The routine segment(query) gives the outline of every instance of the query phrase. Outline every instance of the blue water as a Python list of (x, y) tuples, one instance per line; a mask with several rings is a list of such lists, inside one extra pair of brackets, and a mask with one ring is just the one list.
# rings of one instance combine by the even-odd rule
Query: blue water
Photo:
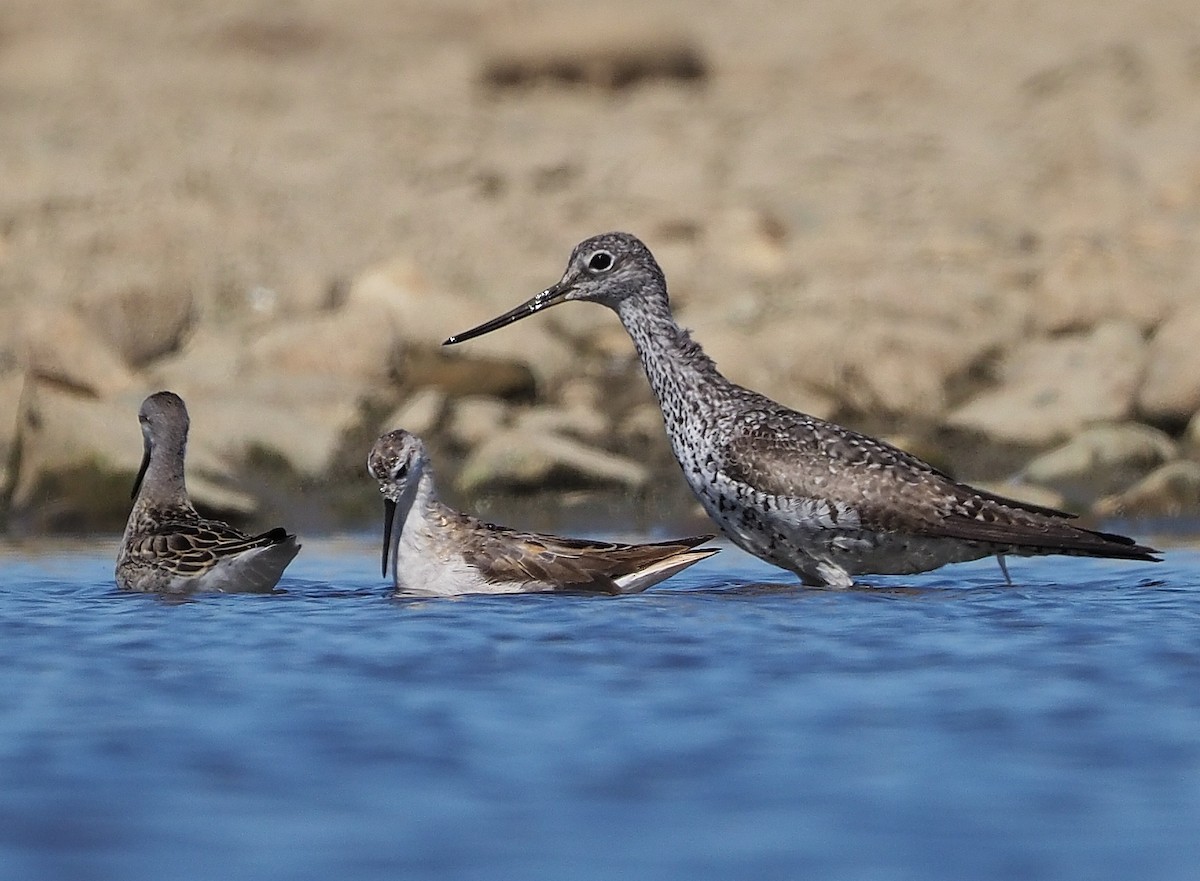
[(994, 563), (981, 562), (847, 592), (804, 590), (779, 572), (732, 549), (641, 596), (615, 598), (540, 596), (400, 601), (385, 596), (374, 539), (308, 542), (274, 596), (207, 596), (183, 603), (117, 592), (111, 584), (111, 544), (0, 553), (0, 877), (19, 879), (687, 879), (1194, 879), (1200, 876), (1200, 552), (1176, 550), (1159, 566), (1070, 560), (1010, 561), (1016, 587), (1003, 586)]

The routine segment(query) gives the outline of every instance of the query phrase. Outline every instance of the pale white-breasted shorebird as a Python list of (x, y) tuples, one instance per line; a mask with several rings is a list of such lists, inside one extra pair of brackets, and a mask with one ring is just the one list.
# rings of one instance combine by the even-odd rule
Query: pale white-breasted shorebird
[(115, 574), (118, 586), (129, 590), (180, 593), (204, 591), (229, 592), (270, 592), (300, 548), (295, 536), (280, 527), (252, 537), (223, 522), (201, 517), (192, 505), (185, 486), (184, 466), (189, 419), (183, 400), (173, 392), (163, 391), (146, 398), (138, 413), (144, 441), (144, 457), (133, 488), (134, 503), (117, 558)]
[(807, 584), (849, 588), (857, 575), (918, 573), (952, 563), (996, 555), (1007, 580), (1004, 557), (1057, 554), (1153, 561), (1158, 552), (1124, 536), (1085, 529), (1070, 522), (1072, 514), (1000, 497), (956, 481), (918, 458), (891, 445), (791, 409), (727, 380), (671, 314), (664, 274), (646, 246), (631, 234), (616, 232), (590, 238), (576, 246), (560, 281), (507, 313), (445, 341), (451, 345), (482, 335), (560, 303), (576, 300), (597, 302), (615, 311), (631, 337), (659, 404), (673, 451), (693, 492), (722, 531), (740, 547), (767, 561), (796, 573)]
[(390, 554), (392, 581), (398, 593), (446, 596), (484, 593), (573, 592), (612, 594), (636, 594), (716, 553), (717, 549), (696, 547), (714, 536), (708, 535), (650, 544), (625, 544), (523, 532), (491, 524), (452, 509), (438, 500), (433, 473), (423, 441), (404, 430), (394, 430), (379, 437), (366, 460), (369, 473), (379, 481), (385, 507), (382, 567), (386, 578)]

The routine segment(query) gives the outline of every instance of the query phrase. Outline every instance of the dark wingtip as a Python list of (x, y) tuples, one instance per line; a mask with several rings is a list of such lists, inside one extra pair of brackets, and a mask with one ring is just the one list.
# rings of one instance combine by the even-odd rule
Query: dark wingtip
[[(675, 547), (689, 549), (696, 549), (699, 545), (717, 538), (717, 534), (705, 534), (666, 540), (652, 543), (650, 546), (655, 546), (667, 548)], [(720, 549), (712, 549), (714, 552)]]
[(1130, 537), (1116, 533), (1088, 530), (1090, 534), (1118, 546), (1114, 550), (1113, 557), (1151, 562), (1162, 562), (1162, 551), (1139, 543)]
[(1134, 559), (1149, 562), (1162, 563), (1164, 557), (1163, 552), (1153, 548), (1138, 545), (1128, 550), (1132, 553), (1129, 559)]
[(282, 543), (295, 538), (295, 535), (288, 533), (286, 529), (282, 527), (276, 527), (259, 535), (256, 538), (267, 541), (274, 544)]

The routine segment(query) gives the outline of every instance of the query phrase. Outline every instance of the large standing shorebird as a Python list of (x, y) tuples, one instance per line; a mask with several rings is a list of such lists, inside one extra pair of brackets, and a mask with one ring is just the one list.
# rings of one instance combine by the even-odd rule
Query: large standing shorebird
[(144, 439), (144, 457), (133, 488), (134, 503), (118, 554), (115, 575), (118, 586), (129, 590), (186, 593), (198, 591), (237, 592), (270, 592), (300, 548), (295, 536), (280, 527), (252, 537), (223, 522), (202, 518), (192, 505), (185, 486), (184, 467), (189, 418), (182, 398), (165, 390), (146, 398), (138, 416)]
[(378, 480), (385, 502), (382, 568), (386, 577), (390, 553), (393, 583), (398, 593), (447, 596), (477, 593), (514, 593), (561, 591), (636, 594), (715, 553), (717, 549), (696, 547), (714, 536), (708, 535), (650, 544), (622, 544), (521, 532), (484, 522), (450, 508), (438, 500), (424, 443), (416, 436), (399, 429), (380, 436), (367, 460), (369, 473)]
[(756, 556), (796, 573), (807, 584), (849, 588), (857, 575), (919, 573), (950, 563), (996, 555), (1007, 580), (1004, 557), (1056, 554), (1152, 561), (1158, 552), (1123, 536), (1085, 529), (1069, 522), (1074, 515), (997, 496), (958, 482), (899, 448), (788, 408), (727, 380), (671, 314), (664, 274), (645, 244), (630, 234), (617, 232), (591, 237), (575, 247), (562, 280), (505, 314), (445, 341), (454, 344), (482, 335), (559, 303), (576, 300), (596, 302), (614, 309), (631, 337), (661, 408), (673, 451), (690, 486), (710, 516), (733, 542)]

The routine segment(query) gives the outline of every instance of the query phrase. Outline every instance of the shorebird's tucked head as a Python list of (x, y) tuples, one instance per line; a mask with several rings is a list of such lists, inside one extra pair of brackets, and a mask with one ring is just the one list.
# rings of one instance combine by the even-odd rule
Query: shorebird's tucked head
[(559, 303), (575, 300), (597, 302), (614, 309), (623, 301), (657, 291), (665, 297), (666, 287), (662, 271), (648, 248), (635, 236), (621, 231), (594, 236), (578, 244), (573, 251), (566, 270), (559, 282), (512, 310), (490, 321), (449, 338), (444, 344), (455, 344), (493, 331)]
[(394, 527), (406, 519), (427, 462), (424, 444), (419, 438), (401, 429), (396, 429), (378, 438), (367, 459), (367, 468), (372, 477), (379, 481), (379, 489), (384, 498), (384, 538), (382, 558), (383, 573), (386, 577), (389, 552), (398, 541), (401, 534)]
[(161, 391), (146, 398), (141, 405), (138, 417), (144, 440), (144, 456), (130, 496), (136, 499), (155, 452), (161, 450), (163, 455), (177, 458), (181, 468), (182, 465), (190, 422), (185, 404), (177, 394), (169, 391)]
[(401, 429), (397, 429), (382, 435), (375, 443), (368, 457), (367, 464), (369, 473), (379, 482), (381, 494), (394, 503), (402, 496), (409, 485), (417, 482), (426, 462), (426, 454), (423, 442), (417, 437)]

